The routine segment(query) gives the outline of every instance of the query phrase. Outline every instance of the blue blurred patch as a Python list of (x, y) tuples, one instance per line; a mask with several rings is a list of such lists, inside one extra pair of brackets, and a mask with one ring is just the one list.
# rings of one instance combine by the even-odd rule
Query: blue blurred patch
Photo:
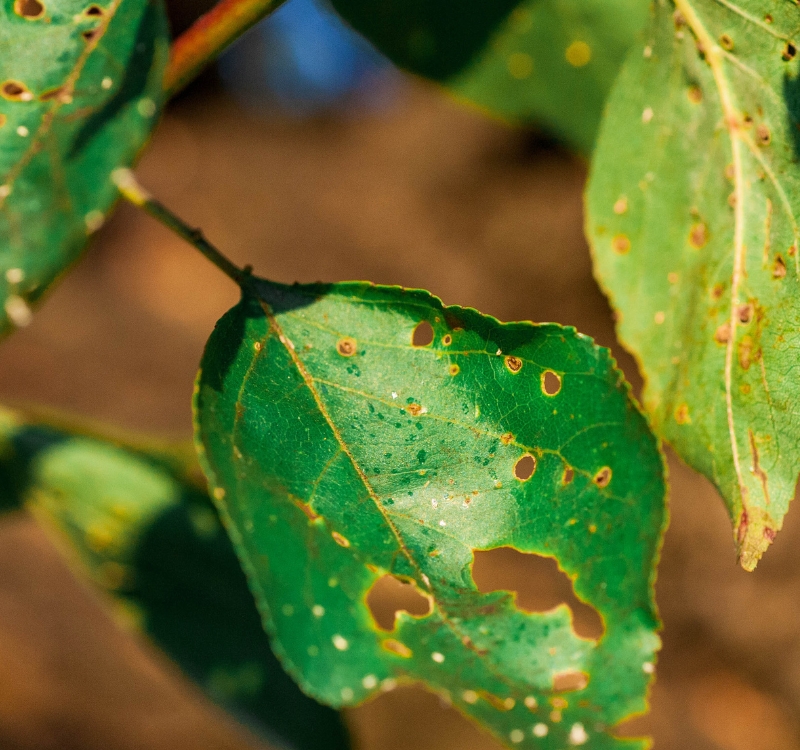
[(371, 109), (382, 106), (393, 99), (399, 83), (399, 77), (392, 65), (362, 38), (346, 26), (330, 7), (319, 0), (290, 0), (236, 43), (220, 60), (220, 72), (226, 86), (247, 105), (277, 107), (289, 114), (300, 117), (308, 116), (354, 104)]

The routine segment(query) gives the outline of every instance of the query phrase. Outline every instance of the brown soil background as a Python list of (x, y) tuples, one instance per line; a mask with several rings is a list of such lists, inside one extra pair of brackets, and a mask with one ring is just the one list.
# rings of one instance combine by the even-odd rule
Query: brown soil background
[[(446, 302), (472, 306), (505, 320), (527, 319), (571, 324), (613, 349), (631, 381), (640, 382), (631, 359), (616, 345), (609, 308), (593, 280), (581, 223), (585, 164), (527, 134), (504, 127), (450, 101), (440, 91), (410, 80), (393, 106), (383, 112), (296, 121), (246, 112), (213, 87), (172, 104), (137, 172), (142, 183), (240, 263), (253, 263), (256, 272), (284, 282), (359, 279), (429, 288)], [(671, 457), (671, 521), (656, 589), (665, 627), (650, 716), (630, 722), (625, 732), (653, 734), (657, 750), (793, 750), (800, 747), (800, 512), (797, 507), (755, 574), (737, 568), (729, 525), (721, 502), (710, 485)], [(189, 395), (204, 343), (217, 318), (238, 298), (235, 287), (196, 252), (147, 217), (121, 205), (81, 263), (55, 289), (28, 327), (0, 345), (0, 399), (7, 403), (40, 403), (136, 429), (187, 438), (190, 431)], [(12, 750), (242, 749), (266, 746), (211, 705), (147, 644), (115, 627), (96, 598), (71, 574), (33, 521), (19, 514), (0, 523), (0, 748)], [(405, 687), (347, 713), (357, 750), (489, 750), (500, 746), (430, 693)], [(516, 583), (521, 596), (535, 602), (551, 584), (526, 574), (513, 560), (499, 559), (487, 575)]]

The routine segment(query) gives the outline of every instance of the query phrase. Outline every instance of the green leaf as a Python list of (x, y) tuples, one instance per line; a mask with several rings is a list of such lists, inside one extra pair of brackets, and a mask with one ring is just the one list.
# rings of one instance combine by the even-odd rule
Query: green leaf
[(345, 750), (350, 745), (338, 714), (303, 695), (272, 654), (242, 570), (208, 495), (196, 485), (198, 471), (171, 446), (164, 449), (138, 449), (23, 421), (0, 409), (0, 506), (7, 508), (25, 503), (55, 536), (70, 558), (117, 601), (121, 613), (140, 627), (216, 699), (271, 736), (300, 750)]
[[(253, 279), (241, 303), (220, 320), (204, 355), (196, 398), (196, 433), (201, 459), (264, 616), (277, 654), (308, 693), (334, 706), (356, 704), (404, 680), (421, 680), (492, 731), (507, 745), (560, 749), (589, 735), (592, 748), (646, 747), (644, 741), (615, 739), (606, 731), (631, 713), (642, 712), (658, 640), (652, 583), (665, 517), (662, 463), (658, 448), (609, 353), (572, 329), (550, 324), (502, 324), (469, 308), (447, 307), (426, 292), (356, 283), (287, 287)], [(471, 575), (473, 552), (506, 546), (554, 558), (573, 581), (576, 595), (603, 615), (605, 635), (597, 642), (575, 636), (567, 606), (536, 615), (520, 611), (509, 592), (479, 593)], [(411, 582), (431, 602), (429, 616), (399, 614), (394, 632), (378, 630), (365, 600), (372, 585), (387, 573)], [(560, 689), (566, 675), (581, 685), (576, 692)]]
[(647, 3), (642, 0), (514, 0), (472, 2), (467, 10), (444, 0), (384, 0), (378, 3), (361, 0), (332, 0), (343, 17), (400, 66), (444, 84), (460, 97), (513, 122), (538, 124), (574, 148), (589, 154), (594, 144), (605, 99), (627, 50), (647, 20)]
[(30, 319), (30, 304), (39, 299), (53, 280), (80, 255), (89, 235), (100, 227), (118, 194), (108, 176), (114, 168), (130, 164), (154, 127), (162, 101), (161, 84), (168, 51), (168, 31), (162, 3), (158, 0), (5, 0), (0, 7), (0, 333), (12, 324), (25, 325)]
[(588, 232), (594, 248), (597, 275), (617, 309), (619, 337), (637, 357), (646, 380), (644, 402), (660, 432), (688, 463), (713, 481), (726, 500), (742, 565), (752, 570), (779, 530), (795, 489), (800, 437), (792, 409), (800, 394), (794, 372), (800, 311), (798, 303), (798, 229), (795, 211), (800, 195), (797, 146), (800, 94), (796, 48), (791, 35), (797, 33), (800, 13), (794, 4), (754, 0), (681, 0), (677, 4), (658, 0), (647, 40), (632, 50), (611, 97), (588, 188)]

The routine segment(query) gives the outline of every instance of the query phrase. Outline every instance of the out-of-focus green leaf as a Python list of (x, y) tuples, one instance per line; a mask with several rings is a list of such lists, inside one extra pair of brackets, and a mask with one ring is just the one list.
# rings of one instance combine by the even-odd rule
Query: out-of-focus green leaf
[[(608, 352), (573, 330), (552, 324), (502, 324), (469, 308), (447, 307), (426, 292), (356, 283), (287, 287), (253, 279), (241, 303), (220, 320), (204, 355), (196, 399), (196, 433), (202, 462), (264, 616), (277, 653), (307, 692), (334, 706), (356, 704), (405, 680), (419, 680), (449, 697), (459, 709), (488, 727), (508, 746), (561, 749), (589, 741), (592, 748), (644, 748), (645, 741), (615, 739), (609, 729), (632, 713), (643, 711), (658, 640), (652, 583), (665, 516), (662, 462), (656, 443)], [(545, 613), (523, 613), (508, 592), (480, 593), (470, 575), (474, 551), (505, 547), (553, 557), (573, 581), (576, 595), (601, 613), (606, 630), (599, 642), (576, 636), (566, 605)], [(372, 586), (386, 573), (412, 583), (431, 604), (428, 616), (398, 615), (394, 632), (379, 630), (365, 601)]]
[(303, 695), (272, 654), (251, 594), (231, 544), (206, 493), (197, 485), (199, 471), (174, 450), (138, 450), (95, 438), (22, 422), (11, 413), (0, 410), (0, 508), (27, 505), (55, 536), (69, 557), (118, 603), (122, 614), (141, 628), (216, 700), (237, 712), (276, 741), (299, 750), (345, 750), (349, 745), (345, 730), (336, 712)]
[(108, 177), (114, 168), (130, 164), (155, 125), (162, 98), (161, 82), (168, 52), (168, 30), (161, 0), (5, 0), (0, 6), (0, 333), (12, 324), (25, 325), (30, 319), (29, 303), (35, 302), (58, 275), (78, 257), (90, 234), (99, 228), (119, 193)]
[(332, 0), (335, 7), (344, 18), (401, 67), (445, 84), (458, 96), (513, 122), (538, 124), (584, 154), (592, 151), (605, 99), (630, 45), (647, 20), (647, 0), (476, 0), (467, 7), (443, 0), (388, 0)]
[(752, 570), (780, 528), (797, 482), (800, 435), (794, 409), (800, 394), (795, 372), (800, 324), (797, 205), (800, 198), (798, 155), (800, 104), (796, 35), (800, 29), (800, 11), (794, 3), (765, 0), (681, 0), (676, 3), (658, 0), (647, 39), (632, 50), (611, 97), (588, 188), (588, 233), (594, 247), (597, 274), (618, 312), (620, 340), (638, 357), (646, 382), (644, 400), (657, 429), (687, 462), (714, 482), (727, 502), (742, 566)]

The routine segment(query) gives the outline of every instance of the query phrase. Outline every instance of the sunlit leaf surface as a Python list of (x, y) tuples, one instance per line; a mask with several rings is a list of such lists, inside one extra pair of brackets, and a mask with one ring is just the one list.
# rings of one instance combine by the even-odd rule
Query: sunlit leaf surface
[(742, 565), (751, 570), (777, 534), (796, 488), (800, 442), (796, 405), (800, 396), (795, 366), (800, 348), (800, 325), (797, 205), (800, 195), (798, 152), (800, 105), (796, 36), (800, 30), (800, 9), (793, 3), (774, 0), (658, 0), (647, 38), (632, 50), (611, 97), (594, 162), (588, 194), (588, 231), (594, 246), (597, 274), (618, 311), (620, 338), (638, 358), (647, 384), (643, 400), (660, 432), (688, 463), (713, 480), (727, 502)]
[[(665, 517), (662, 463), (657, 445), (607, 350), (571, 329), (556, 325), (504, 324), (467, 308), (445, 307), (428, 293), (359, 283), (288, 287), (252, 280), (241, 303), (220, 320), (205, 352), (196, 395), (196, 432), (202, 461), (258, 601), (278, 655), (307, 692), (332, 705), (353, 705), (407, 680), (420, 680), (487, 727), (509, 746), (559, 749), (588, 742), (592, 748), (645, 748), (644, 741), (613, 739), (610, 729), (626, 716), (643, 710), (659, 639), (651, 585)], [(598, 641), (577, 637), (565, 605), (545, 613), (523, 613), (508, 592), (479, 593), (471, 575), (474, 551), (505, 547), (552, 557), (572, 579), (577, 596), (600, 612), (606, 632)], [(378, 628), (366, 600), (372, 586), (387, 574), (412, 583), (429, 604), (429, 614), (399, 614), (392, 632)]]

